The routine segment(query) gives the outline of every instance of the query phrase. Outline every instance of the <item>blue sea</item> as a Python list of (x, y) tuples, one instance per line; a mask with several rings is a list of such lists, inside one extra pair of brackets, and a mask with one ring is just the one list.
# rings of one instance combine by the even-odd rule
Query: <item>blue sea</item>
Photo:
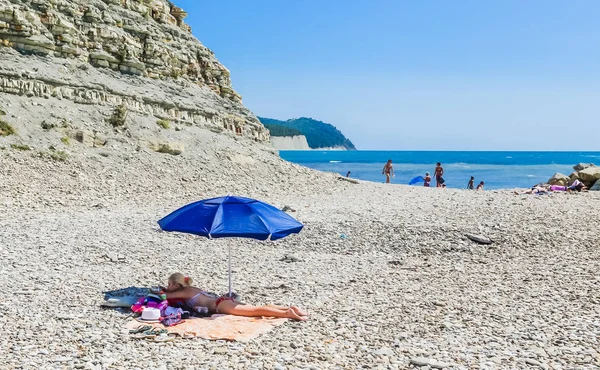
[[(485, 181), (485, 189), (502, 189), (527, 188), (538, 183), (546, 182), (556, 171), (567, 175), (573, 173), (573, 166), (579, 162), (600, 164), (600, 152), (531, 152), (521, 151), (509, 152), (493, 151), (489, 152), (477, 151), (313, 151), (280, 151), (280, 156), (285, 160), (322, 171), (335, 172), (344, 176), (351, 170), (350, 178), (378, 182), (385, 182), (385, 178), (381, 170), (388, 159), (392, 159), (395, 176), (391, 182), (397, 184), (408, 184), (410, 180), (417, 176), (424, 176), (427, 171), (433, 177), (436, 162), (442, 162), (447, 188), (466, 188), (471, 175), (475, 177), (475, 186), (481, 181)], [(422, 182), (414, 186), (423, 186)]]

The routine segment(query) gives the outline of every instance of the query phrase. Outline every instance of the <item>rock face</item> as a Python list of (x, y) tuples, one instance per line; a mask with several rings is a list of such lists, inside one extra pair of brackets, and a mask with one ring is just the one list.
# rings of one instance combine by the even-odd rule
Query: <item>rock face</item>
[(308, 145), (306, 138), (306, 136), (302, 135), (295, 136), (271, 136), (271, 143), (273, 147), (279, 150), (309, 150), (311, 149)]
[(183, 10), (164, 0), (0, 0), (0, 92), (30, 97), (67, 99), (79, 104), (98, 105), (116, 107), (122, 105), (130, 112), (193, 124), (209, 125), (260, 141), (269, 141), (269, 133), (253, 114), (241, 105), (241, 97), (232, 89), (229, 71), (215, 58), (213, 53), (194, 37), (189, 26), (182, 21), (187, 15)]

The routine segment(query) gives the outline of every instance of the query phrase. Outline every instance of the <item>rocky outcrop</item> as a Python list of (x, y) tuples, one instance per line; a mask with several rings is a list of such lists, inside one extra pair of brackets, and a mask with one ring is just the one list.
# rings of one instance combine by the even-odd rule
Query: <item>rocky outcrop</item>
[(569, 177), (563, 174), (559, 173), (556, 173), (548, 180), (548, 184), (553, 185), (567, 186), (569, 181)]
[(581, 171), (578, 171), (578, 178), (583, 182), (587, 184), (592, 184), (596, 182), (596, 181), (600, 179), (600, 167), (594, 167), (596, 166), (592, 167), (589, 167)]
[(600, 167), (595, 166), (593, 163), (580, 163), (572, 167), (575, 172), (571, 173), (569, 177), (567, 177), (563, 174), (557, 173), (548, 181), (548, 184), (553, 185), (563, 185), (563, 179), (567, 179), (567, 185), (571, 186), (576, 180), (578, 180), (591, 190), (600, 190)]
[(591, 167), (595, 167), (596, 166), (592, 163), (578, 163), (577, 165), (573, 166), (574, 171), (576, 172), (581, 171), (587, 168)]
[(0, 0), (0, 92), (31, 97), (67, 99), (78, 104), (124, 106), (128, 111), (186, 123), (214, 126), (238, 135), (251, 137), (259, 141), (268, 141), (269, 134), (256, 117), (241, 104), (241, 97), (232, 89), (229, 71), (215, 58), (213, 53), (194, 37), (189, 26), (184, 23), (185, 11), (164, 0)]
[(304, 135), (298, 135), (296, 136), (272, 136), (270, 140), (272, 145), (275, 149), (282, 150), (310, 150), (308, 143)]

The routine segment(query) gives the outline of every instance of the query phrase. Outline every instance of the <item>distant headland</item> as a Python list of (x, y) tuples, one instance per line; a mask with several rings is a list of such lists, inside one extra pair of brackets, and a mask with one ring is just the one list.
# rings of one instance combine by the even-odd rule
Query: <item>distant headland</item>
[(354, 144), (347, 138), (334, 126), (330, 124), (310, 118), (304, 117), (286, 120), (284, 121), (270, 118), (258, 117), (261, 123), (270, 131), (272, 144), (276, 149), (285, 150), (304, 150), (317, 149), (340, 150), (356, 150)]

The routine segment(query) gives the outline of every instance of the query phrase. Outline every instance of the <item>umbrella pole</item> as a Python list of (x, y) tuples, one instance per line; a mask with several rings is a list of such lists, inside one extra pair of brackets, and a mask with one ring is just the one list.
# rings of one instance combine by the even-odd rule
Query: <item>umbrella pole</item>
[(229, 260), (228, 264), (229, 270), (229, 297), (233, 296), (232, 295), (232, 287), (231, 270), (231, 244), (229, 244)]

